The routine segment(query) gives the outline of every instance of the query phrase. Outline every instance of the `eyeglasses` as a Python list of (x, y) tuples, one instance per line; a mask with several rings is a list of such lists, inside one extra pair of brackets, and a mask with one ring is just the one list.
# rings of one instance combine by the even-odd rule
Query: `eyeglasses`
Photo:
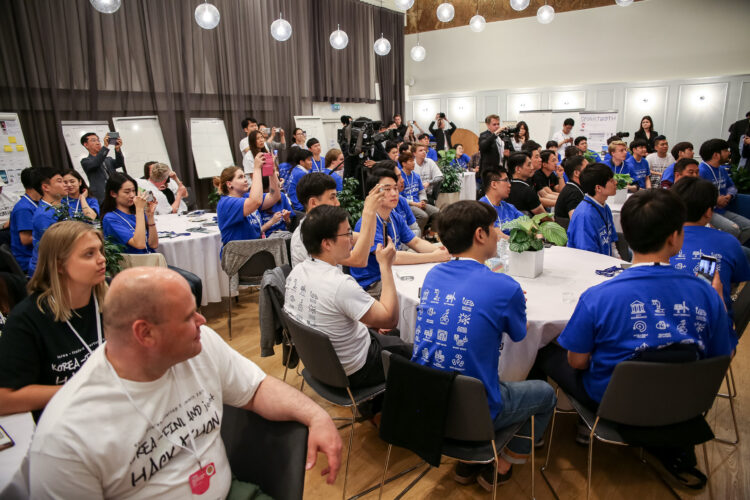
[(382, 186), (380, 187), (380, 191), (389, 192), (397, 192), (398, 190), (398, 186), (396, 185), (388, 185), (386, 186)]
[(345, 233), (335, 235), (338, 237), (344, 236), (348, 236), (350, 238), (354, 237), (353, 236), (353, 231), (354, 230), (350, 229)]
[(506, 177), (507, 178), (497, 179), (496, 179), (491, 182), (499, 182), (510, 183), (510, 179)]

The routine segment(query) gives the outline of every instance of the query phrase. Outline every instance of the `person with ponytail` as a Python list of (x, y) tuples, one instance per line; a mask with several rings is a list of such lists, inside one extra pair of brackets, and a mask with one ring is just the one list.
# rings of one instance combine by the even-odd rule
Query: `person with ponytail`
[[(267, 196), (263, 197), (262, 167), (266, 153), (261, 152), (256, 155), (254, 162), (252, 186), (250, 187), (242, 169), (235, 166), (225, 168), (219, 177), (214, 178), (214, 184), (222, 195), (217, 206), (217, 219), (223, 245), (235, 240), (245, 240), (258, 239), (264, 237), (264, 226), (258, 209), (265, 210), (271, 208), (280, 200), (279, 180), (275, 173), (269, 176), (269, 190)], [(265, 224), (269, 227), (277, 222), (272, 219)]]

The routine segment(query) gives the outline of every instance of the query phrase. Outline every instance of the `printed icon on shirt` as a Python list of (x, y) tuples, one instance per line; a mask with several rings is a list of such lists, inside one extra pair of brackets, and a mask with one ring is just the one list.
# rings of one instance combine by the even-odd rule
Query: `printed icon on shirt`
[(429, 329), (425, 329), (423, 333), (424, 335), (425, 340), (430, 339), (431, 339), (433, 334), (433, 330), (431, 328)]
[(684, 300), (681, 304), (674, 304), (673, 309), (675, 317), (676, 316), (688, 316), (690, 315), (690, 311), (688, 306), (686, 304)]
[(418, 325), (415, 331), (415, 343), (418, 343), (420, 338), (421, 331), (421, 327), (422, 326)]
[(664, 320), (660, 321), (656, 324), (656, 328), (660, 330), (666, 330), (668, 327), (668, 325)]
[(429, 352), (427, 348), (423, 348), (421, 352), (421, 356), (422, 360), (426, 362), (429, 361)]
[(450, 306), (454, 305), (456, 298), (455, 292), (447, 295), (446, 294), (445, 301), (445, 305), (450, 305)]
[(707, 321), (707, 315), (706, 311), (697, 306), (695, 308), (696, 319), (700, 321)]
[(443, 365), (441, 364), (445, 361), (445, 357), (442, 352), (442, 351), (438, 349), (435, 353), (435, 357), (434, 358), (436, 365)]
[(468, 325), (470, 321), (471, 317), (471, 314), (459, 313), (458, 323), (464, 325)]
[(705, 329), (706, 325), (705, 323), (696, 321), (694, 324), (695, 328), (698, 333), (702, 333)]
[(456, 355), (451, 361), (451, 363), (454, 367), (461, 368), (464, 366), (465, 362), (462, 358), (462, 354), (456, 354)]
[(663, 316), (665, 315), (665, 311), (662, 307), (660, 301), (656, 299), (652, 299), (651, 303), (654, 307), (654, 314), (659, 316)]
[(473, 307), (474, 307), (474, 303), (471, 299), (462, 298), (462, 303), (463, 305), (462, 310), (469, 312), (471, 312)]
[(685, 335), (688, 333), (688, 329), (686, 325), (686, 321), (687, 320), (683, 319), (678, 324), (676, 328), (679, 334)]
[(447, 325), (449, 322), (449, 310), (445, 310), (445, 311), (441, 317), (440, 318), (440, 323), (443, 325)]
[(468, 336), (464, 335), (463, 337), (459, 336), (459, 334), (454, 334), (453, 339), (454, 337), (454, 341), (457, 346), (462, 347), (468, 342)]
[(642, 333), (646, 331), (647, 327), (647, 324), (643, 321), (636, 321), (633, 326), (633, 330), (636, 330)]
[(440, 294), (439, 296), (440, 291), (439, 289), (435, 289), (434, 291), (434, 295), (431, 301), (431, 302), (435, 303), (439, 303), (440, 299)]
[(681, 248), (680, 250), (676, 256), (675, 257), (676, 260), (684, 260), (687, 258)]
[(636, 352), (641, 352), (646, 350), (649, 349), (650, 346), (644, 342), (645, 343), (643, 343), (637, 347), (635, 349)]
[(685, 264), (681, 263), (678, 263), (674, 265), (675, 269), (682, 270), (686, 268), (687, 266)]
[(702, 254), (702, 249), (698, 249), (700, 250), (693, 251), (692, 254), (692, 258), (695, 259), (700, 259)]
[(437, 333), (437, 339), (438, 341), (447, 342), (448, 334), (448, 332), (444, 330), (438, 330)]
[(671, 338), (672, 336), (670, 332), (663, 332), (665, 333), (660, 333), (658, 334), (658, 338)]
[(430, 292), (429, 289), (425, 289), (422, 294), (421, 302), (422, 301), (427, 301)]
[(637, 319), (646, 317), (646, 312), (644, 307), (644, 303), (638, 300), (636, 300), (630, 304), (631, 312), (631, 319)]
[(436, 313), (435, 309), (431, 307), (427, 310), (428, 317), (429, 316), (434, 316)]

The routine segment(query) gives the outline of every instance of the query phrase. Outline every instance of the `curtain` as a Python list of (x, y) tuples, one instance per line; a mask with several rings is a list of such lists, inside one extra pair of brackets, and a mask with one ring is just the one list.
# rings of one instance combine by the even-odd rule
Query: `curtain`
[(382, 34), (391, 42), (391, 52), (385, 56), (375, 56), (377, 80), (380, 91), (380, 104), (382, 119), (387, 122), (396, 113), (404, 114), (405, 97), (404, 92), (404, 40), (403, 27), (404, 19), (402, 13), (380, 8), (375, 13), (374, 25), (375, 29), (375, 35), (371, 44)]
[[(217, 29), (203, 30), (194, 21), (195, 0), (126, 0), (114, 15), (100, 14), (85, 0), (70, 0), (63, 2), (8, 0), (0, 24), (0, 110), (19, 113), (33, 165), (70, 166), (60, 127), (62, 120), (110, 120), (114, 116), (158, 115), (172, 166), (184, 182), (195, 189), (198, 201), (203, 205), (210, 190), (210, 181), (196, 179), (189, 136), (189, 122), (192, 117), (212, 117), (224, 119), (236, 164), (241, 161), (238, 143), (243, 134), (239, 123), (248, 115), (272, 126), (281, 126), (291, 132), (294, 116), (312, 113), (312, 101), (374, 102), (372, 83), (375, 72), (371, 60), (374, 7), (350, 0), (212, 0), (222, 17)], [(285, 42), (278, 42), (270, 36), (270, 25), (280, 14), (293, 25), (293, 36)], [(338, 22), (351, 38), (345, 51), (335, 51), (327, 40)], [(130, 173), (139, 177), (143, 165), (132, 165), (125, 163)], [(401, 14), (397, 32), (403, 42)], [(403, 75), (403, 55), (397, 73)]]

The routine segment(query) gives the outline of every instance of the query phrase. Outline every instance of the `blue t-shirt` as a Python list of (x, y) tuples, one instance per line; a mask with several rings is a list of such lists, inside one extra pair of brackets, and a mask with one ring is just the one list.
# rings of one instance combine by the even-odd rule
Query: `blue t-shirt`
[[(270, 208), (266, 210), (259, 210), (262, 224), (265, 224), (270, 221), (274, 214), (283, 210), (288, 210), (292, 216), (294, 215), (292, 206), (286, 194), (282, 193), (281, 194), (280, 200)], [(283, 218), (272, 226), (265, 232), (266, 236), (267, 236), (278, 230), (286, 231), (287, 227), (286, 223)], [(263, 200), (265, 200), (267, 193), (263, 193)]]
[(471, 159), (467, 154), (463, 154), (459, 157), (455, 158), (452, 164), (452, 165), (462, 169), (467, 169), (469, 162), (470, 164)]
[[(66, 204), (69, 208), (71, 215), (77, 212), (82, 212), (81, 204), (79, 198), (72, 198), (67, 196), (62, 199), (62, 203)], [(100, 213), (99, 203), (97, 199), (92, 197), (87, 197), (86, 201), (91, 209), (93, 209), (98, 217)]]
[(404, 189), (401, 195), (405, 197), (408, 201), (419, 202), (419, 193), (424, 189), (420, 175), (413, 171), (409, 176), (402, 170), (401, 174), (404, 181)]
[(328, 171), (325, 166), (325, 158), (321, 157), (319, 161), (314, 159), (315, 158), (311, 157), (312, 167), (310, 171), (311, 172), (320, 172), (327, 173)]
[[(699, 166), (699, 176), (713, 183), (719, 191), (719, 195), (721, 196), (729, 194), (734, 195), (738, 193), (726, 167), (722, 165), (717, 168), (711, 166), (704, 162), (701, 162)], [(719, 208), (717, 205), (714, 209), (715, 213), (723, 214), (727, 210), (724, 208)]]
[(557, 340), (563, 348), (576, 353), (592, 353), (589, 368), (583, 372), (583, 383), (588, 395), (597, 402), (601, 400), (616, 365), (621, 362), (632, 359), (637, 353), (674, 344), (696, 344), (703, 357), (729, 355), (738, 342), (732, 331), (730, 321), (719, 296), (713, 288), (702, 280), (666, 265), (646, 265), (629, 268), (610, 280), (590, 288), (581, 295), (572, 317)]
[[(479, 201), (487, 204), (493, 207), (497, 213), (497, 218), (493, 226), (499, 228), (504, 224), (524, 215), (511, 204), (501, 200), (500, 205), (494, 206), (486, 196), (483, 196)], [(509, 234), (511, 230), (503, 230), (503, 233)]]
[(498, 364), (502, 346), (502, 336), (505, 331), (515, 343), (526, 337), (526, 306), (523, 292), (519, 284), (506, 274), (494, 273), (484, 265), (472, 259), (459, 259), (439, 264), (432, 268), (425, 277), (417, 315), (412, 361), (441, 370), (454, 370), (464, 375), (479, 379), (485, 386), (492, 419), (496, 418), (503, 408), (498, 375)]
[(428, 151), (427, 152), (426, 157), (431, 159), (436, 162), (438, 161), (438, 155), (436, 150), (430, 147), (428, 147)]
[(620, 165), (619, 167), (615, 167), (611, 160), (603, 162), (616, 174), (626, 174), (630, 175), (634, 182), (636, 181), (636, 174), (628, 163), (627, 160)]
[(286, 182), (288, 182), (289, 174), (290, 176), (291, 171), (294, 167), (293, 165), (287, 162), (279, 163), (279, 179), (284, 181), (284, 185), (283, 189), (286, 190)]
[(730, 234), (716, 229), (702, 226), (684, 226), (684, 240), (683, 245), (679, 253), (671, 258), (670, 262), (675, 269), (687, 271), (692, 274), (697, 273), (701, 254), (717, 258), (717, 268), (722, 283), (724, 303), (732, 316), (731, 284), (750, 280), (750, 267), (738, 240)]
[(288, 182), (286, 184), (286, 191), (295, 210), (304, 211), (304, 207), (297, 197), (296, 187), (300, 179), (305, 175), (309, 173), (304, 167), (296, 166), (290, 173)]
[(33, 250), (28, 265), (28, 275), (32, 276), (35, 270), (38, 258), (38, 249), (39, 243), (44, 233), (50, 226), (63, 219), (58, 219), (56, 215), (56, 208), (43, 200), (40, 200), (32, 218), (32, 238)]
[(675, 163), (673, 163), (667, 167), (663, 172), (662, 174), (661, 181), (669, 181), (673, 183), (674, 183), (674, 171)]
[(574, 211), (567, 230), (568, 240), (567, 247), (580, 249), (611, 256), (611, 244), (618, 240), (611, 210), (608, 205), (600, 206), (597, 201), (586, 194)]
[(646, 159), (642, 158), (640, 162), (637, 162), (634, 157), (630, 157), (625, 160), (625, 164), (633, 171), (635, 175), (633, 178), (642, 190), (646, 188), (646, 180), (650, 175), (650, 170), (649, 165)]
[(398, 212), (405, 221), (408, 227), (416, 222), (416, 219), (406, 198), (402, 195), (400, 195), (398, 204), (394, 210)]
[(258, 209), (247, 216), (244, 215), (243, 207), (246, 199), (250, 196), (248, 192), (241, 197), (222, 196), (217, 205), (217, 220), (221, 235), (222, 245), (225, 245), (231, 241), (238, 240), (249, 240), (261, 238), (261, 216)]
[[(607, 163), (607, 164), (611, 163), (611, 154), (607, 152), (604, 156), (603, 159), (603, 163)], [(632, 157), (632, 155), (630, 151), (627, 151), (626, 157), (626, 161), (627, 159)]]
[(10, 227), (11, 251), (14, 257), (23, 271), (27, 273), (34, 246), (33, 242), (28, 245), (22, 245), (19, 233), (21, 231), (33, 231), (33, 217), (37, 207), (37, 202), (32, 201), (28, 195), (23, 195), (14, 206), (11, 212), (10, 219)]
[(332, 173), (330, 169), (325, 169), (325, 173), (329, 175), (336, 183), (336, 188), (337, 192), (341, 192), (343, 189), (343, 180), (341, 171), (334, 172)]
[[(377, 261), (374, 253), (377, 247), (378, 243), (383, 244), (385, 240), (383, 229), (384, 222), (378, 215), (377, 226), (375, 231), (373, 244), (368, 257), (368, 263), (366, 267), (362, 268), (350, 267), (350, 275), (355, 278), (362, 288), (366, 290), (371, 284), (378, 282), (381, 278), (379, 265)], [(388, 234), (393, 241), (396, 249), (399, 249), (401, 243), (407, 244), (415, 237), (413, 233), (399, 213), (393, 209), (390, 215), (390, 221), (386, 223)], [(356, 224), (354, 230), (356, 232), (360, 232), (362, 222), (361, 218)]]
[(126, 213), (117, 209), (113, 211), (106, 213), (102, 219), (102, 229), (104, 237), (110, 237), (114, 242), (124, 246), (125, 248), (124, 252), (131, 254), (144, 254), (153, 252), (157, 249), (148, 247), (149, 228), (147, 224), (146, 231), (146, 248), (140, 249), (130, 246), (127, 242), (134, 237), (136, 222), (136, 218), (135, 214)]

